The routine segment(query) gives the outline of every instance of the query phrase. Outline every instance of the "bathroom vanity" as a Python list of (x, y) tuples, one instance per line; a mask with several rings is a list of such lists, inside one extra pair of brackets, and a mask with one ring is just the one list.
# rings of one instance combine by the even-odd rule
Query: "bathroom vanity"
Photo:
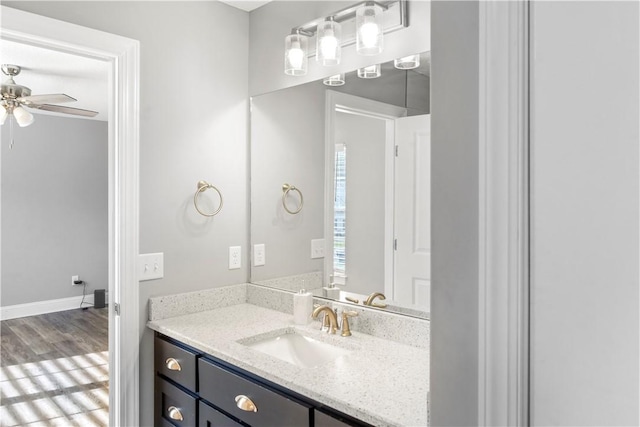
[[(354, 330), (351, 337), (327, 334), (319, 329), (320, 322), (313, 322), (306, 326), (294, 325), (291, 314), (247, 303), (241, 303), (198, 312), (150, 321), (147, 326), (156, 331), (155, 346), (156, 396), (155, 415), (156, 425), (248, 426), (426, 426), (428, 418), (427, 403), (429, 368), (428, 349), (394, 342)], [(291, 336), (302, 337), (329, 351), (306, 366), (303, 361), (286, 360), (263, 349), (260, 344)], [(315, 357), (315, 349), (309, 357)]]
[(155, 413), (156, 425), (197, 426), (209, 427), (218, 426), (242, 426), (246, 424), (258, 426), (294, 426), (298, 427), (313, 426), (321, 427), (362, 426), (370, 425), (339, 413), (321, 404), (215, 358), (158, 333), (155, 339), (156, 399)]

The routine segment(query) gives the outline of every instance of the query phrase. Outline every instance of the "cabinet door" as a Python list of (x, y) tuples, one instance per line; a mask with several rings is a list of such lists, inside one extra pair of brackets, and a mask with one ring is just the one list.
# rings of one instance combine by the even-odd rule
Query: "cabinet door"
[(179, 427), (195, 426), (197, 420), (196, 416), (197, 406), (195, 397), (181, 390), (167, 381), (156, 375), (155, 420), (155, 425), (159, 427), (165, 426), (169, 423)]
[(201, 401), (199, 403), (199, 427), (244, 427), (239, 423), (228, 417), (214, 408)]

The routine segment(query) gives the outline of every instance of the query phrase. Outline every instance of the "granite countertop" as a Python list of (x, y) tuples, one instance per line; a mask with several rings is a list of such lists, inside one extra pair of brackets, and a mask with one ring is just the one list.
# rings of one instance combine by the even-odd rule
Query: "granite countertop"
[[(427, 426), (427, 395), (429, 388), (429, 353), (427, 349), (409, 346), (353, 331), (351, 337), (327, 334), (318, 330), (318, 321), (306, 326), (294, 325), (292, 315), (246, 303), (197, 313), (148, 322), (148, 327), (152, 329), (245, 370), (370, 424), (382, 426)], [(300, 332), (307, 336), (350, 350), (349, 354), (314, 368), (302, 368), (263, 353), (240, 343), (244, 343), (285, 330)]]

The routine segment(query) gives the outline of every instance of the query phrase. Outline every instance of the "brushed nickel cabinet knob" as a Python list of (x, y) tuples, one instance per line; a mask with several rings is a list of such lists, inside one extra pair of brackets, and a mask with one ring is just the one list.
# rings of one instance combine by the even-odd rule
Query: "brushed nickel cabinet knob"
[(171, 419), (179, 421), (183, 421), (183, 416), (180, 410), (174, 406), (170, 406), (167, 410)]
[(235, 400), (238, 408), (245, 411), (250, 412), (257, 412), (257, 408), (253, 401), (251, 399), (244, 395), (239, 395), (235, 397)]
[(166, 359), (165, 363), (168, 369), (174, 371), (181, 371), (181, 366), (177, 360), (173, 358), (169, 358), (167, 359)]

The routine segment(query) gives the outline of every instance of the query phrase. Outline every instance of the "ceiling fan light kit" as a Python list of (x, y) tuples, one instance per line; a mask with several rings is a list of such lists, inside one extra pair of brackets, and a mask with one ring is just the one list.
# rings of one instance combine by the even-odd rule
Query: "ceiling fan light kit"
[(55, 105), (48, 103), (60, 103), (77, 101), (76, 99), (64, 94), (31, 95), (31, 89), (25, 86), (20, 85), (15, 82), (14, 77), (19, 75), (21, 71), (21, 67), (16, 65), (4, 64), (1, 68), (3, 73), (8, 78), (2, 83), (0, 92), (1, 96), (0, 104), (3, 108), (0, 111), (0, 125), (4, 124), (7, 118), (12, 115), (19, 127), (24, 127), (28, 126), (34, 122), (34, 116), (28, 111), (24, 107), (80, 116), (89, 117), (94, 117), (98, 113), (94, 111)]

